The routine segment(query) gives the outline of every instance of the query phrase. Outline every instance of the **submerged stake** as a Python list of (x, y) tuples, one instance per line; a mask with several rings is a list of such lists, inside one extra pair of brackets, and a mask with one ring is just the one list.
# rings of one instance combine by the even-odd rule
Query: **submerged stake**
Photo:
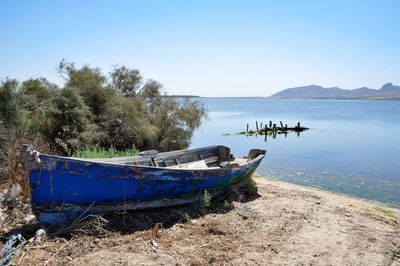
[(266, 124), (264, 129), (265, 139), (265, 143), (267, 140), (267, 126)]

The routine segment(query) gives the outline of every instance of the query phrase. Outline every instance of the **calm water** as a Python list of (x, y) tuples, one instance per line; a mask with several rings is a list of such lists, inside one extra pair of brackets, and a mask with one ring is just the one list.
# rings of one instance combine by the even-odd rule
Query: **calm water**
[[(201, 98), (209, 112), (209, 119), (204, 122), (202, 128), (195, 133), (191, 146), (195, 147), (216, 144), (221, 144), (231, 147), (232, 153), (245, 156), (250, 148), (263, 148), (268, 150), (267, 156), (258, 169), (258, 173), (293, 183), (312, 186), (356, 196), (380, 201), (400, 207), (400, 101), (334, 100), (276, 100), (257, 98)], [(256, 121), (265, 123), (270, 120), (278, 124), (280, 120), (289, 125), (294, 125), (299, 121), (304, 125), (312, 129), (301, 133), (299, 138), (295, 133), (289, 133), (286, 138), (282, 135), (278, 135), (276, 139), (268, 138), (265, 143), (263, 136), (223, 136), (222, 133), (233, 133), (245, 130), (247, 122), (254, 130)]]

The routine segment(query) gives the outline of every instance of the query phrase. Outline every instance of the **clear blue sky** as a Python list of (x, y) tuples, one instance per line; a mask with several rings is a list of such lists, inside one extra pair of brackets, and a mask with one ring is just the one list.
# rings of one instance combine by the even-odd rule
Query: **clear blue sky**
[(145, 77), (159, 80), (168, 92), (176, 94), (192, 94), (206, 96), (266, 96), (285, 88), (302, 85), (315, 84), (326, 86), (338, 86), (350, 89), (365, 86), (378, 89), (386, 82), (400, 83), (400, 1), (335, 0), (301, 1), (232, 1), (164, 1), (110, 1), (31, 1), (1, 0), (0, 5), (0, 79), (7, 77), (21, 79), (42, 76), (56, 83), (61, 83), (54, 66), (63, 58), (79, 66), (86, 64), (99, 67), (106, 73), (115, 65), (124, 65), (139, 69)]

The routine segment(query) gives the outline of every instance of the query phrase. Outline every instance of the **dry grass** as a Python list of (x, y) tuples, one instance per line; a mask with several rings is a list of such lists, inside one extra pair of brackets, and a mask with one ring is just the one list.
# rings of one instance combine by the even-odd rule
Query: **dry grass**
[(27, 174), (23, 172), (21, 168), (20, 151), (22, 144), (32, 144), (35, 148), (41, 152), (48, 153), (52, 150), (50, 146), (42, 139), (37, 137), (25, 134), (17, 134), (8, 133), (1, 135), (0, 146), (0, 154), (2, 161), (0, 168), (0, 187), (5, 188), (9, 187), (13, 184), (19, 184), (22, 189), (22, 195), (24, 199), (28, 199), (30, 195)]
[(88, 215), (78, 220), (69, 226), (64, 228), (60, 228), (50, 235), (53, 237), (58, 236), (65, 236), (69, 237), (74, 236), (95, 236), (99, 238), (103, 238), (109, 236), (111, 232), (110, 232), (104, 228), (108, 224), (108, 220), (100, 216), (96, 215)]

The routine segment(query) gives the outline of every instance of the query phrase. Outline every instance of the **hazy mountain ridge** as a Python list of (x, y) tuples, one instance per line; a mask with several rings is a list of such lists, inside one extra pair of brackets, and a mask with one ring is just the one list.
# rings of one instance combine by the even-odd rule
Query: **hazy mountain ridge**
[(285, 99), (295, 98), (308, 99), (400, 99), (400, 86), (394, 85), (391, 83), (386, 83), (378, 90), (365, 87), (360, 88), (351, 90), (336, 87), (326, 88), (316, 85), (302, 86), (300, 87), (288, 88), (270, 96), (270, 98)]

